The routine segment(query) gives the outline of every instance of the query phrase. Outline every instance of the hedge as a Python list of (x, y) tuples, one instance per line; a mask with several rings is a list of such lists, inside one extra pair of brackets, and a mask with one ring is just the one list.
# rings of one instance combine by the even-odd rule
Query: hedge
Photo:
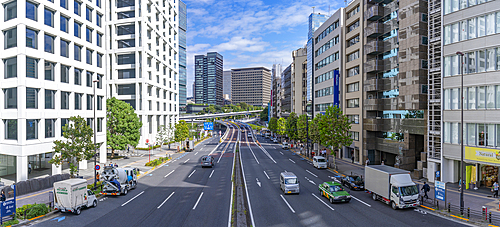
[[(23, 206), (16, 209), (16, 217), (20, 219), (29, 219), (47, 214), (49, 211), (49, 210), (46, 204), (38, 204), (34, 203), (36, 204), (28, 204)], [(24, 213), (27, 209), (26, 216), (25, 218)]]
[[(150, 150), (150, 148), (135, 148), (135, 150)], [(161, 145), (155, 145), (151, 148), (154, 149), (161, 147)]]
[(160, 157), (160, 158), (152, 160), (146, 163), (145, 166), (154, 167), (159, 165), (168, 160), (170, 159), (167, 157)]

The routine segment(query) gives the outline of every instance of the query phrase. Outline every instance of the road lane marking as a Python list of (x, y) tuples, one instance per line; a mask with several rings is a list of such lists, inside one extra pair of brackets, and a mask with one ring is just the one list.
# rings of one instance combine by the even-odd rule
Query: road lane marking
[(295, 161), (294, 161), (290, 159), (289, 159), (291, 162), (295, 164)]
[(248, 146), (248, 142), (247, 145), (251, 151), (253, 156), (254, 156), (255, 159), (258, 164), (260, 164), (260, 163), (256, 157), (253, 151), (249, 145)]
[(210, 178), (211, 178), (213, 173), (214, 173), (214, 171), (213, 169), (209, 177)]
[(190, 160), (191, 159), (187, 159), (187, 160), (183, 162), (184, 164)]
[(197, 152), (193, 155), (197, 155), (199, 153)]
[(312, 184), (316, 185), (316, 183), (308, 178), (306, 177), (304, 178)]
[(124, 206), (139, 196), (145, 192), (143, 191), (141, 192), (126, 202), (121, 205), (123, 207)]
[[(246, 183), (246, 179), (244, 169), (243, 162), (241, 158), (241, 153), (243, 152), (238, 152), (239, 154), (239, 158), (241, 166), (242, 174), (243, 178), (244, 186), (246, 193), (245, 192), (247, 198), (248, 206), (250, 213), (251, 222), (251, 226), (255, 226), (254, 218), (252, 209), (251, 204), (250, 197), (248, 192), (248, 188)], [(239, 149), (241, 150), (241, 142), (239, 145)], [(234, 164), (233, 166), (233, 171), (234, 169)], [(228, 225), (228, 227), (230, 223), (231, 224), (230, 222)], [(230, 215), (229, 215), (230, 217), (232, 216)], [(234, 170), (233, 173), (234, 175)], [(232, 191), (231, 193), (233, 193)]]
[(256, 180), (256, 181), (259, 187), (261, 187), (261, 183), (258, 179), (257, 177)]
[(167, 177), (174, 172), (176, 170), (172, 170), (171, 172), (164, 176), (165, 179)]
[(279, 154), (284, 155), (281, 151), (279, 152), (281, 153)]
[(195, 210), (197, 206), (203, 195), (203, 193), (202, 191), (197, 201), (192, 209)]
[(175, 192), (172, 192), (160, 205), (156, 208), (158, 209), (160, 208), (164, 205), (165, 201), (166, 203), (168, 199), (170, 199)]
[(311, 194), (326, 206), (333, 211), (334, 211), (334, 209), (320, 198), (313, 193)]
[(196, 170), (192, 170), (194, 171), (187, 177), (189, 178), (193, 175)]
[(266, 172), (267, 171), (263, 171), (267, 178), (270, 179), (270, 178)]
[(371, 207), (371, 205), (355, 197), (351, 195), (351, 197), (363, 204), (369, 207)]
[(316, 177), (319, 177), (316, 175), (310, 171), (306, 169), (306, 173), (307, 172)]
[(280, 196), (290, 209), (294, 214), (295, 212), (295, 211), (286, 200), (283, 196), (284, 195), (280, 195)]

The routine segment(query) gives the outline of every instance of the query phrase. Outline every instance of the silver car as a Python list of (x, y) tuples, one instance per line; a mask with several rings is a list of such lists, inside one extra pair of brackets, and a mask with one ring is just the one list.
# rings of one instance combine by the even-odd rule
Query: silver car
[(214, 160), (215, 159), (211, 156), (205, 155), (206, 156), (202, 156), (201, 161), (202, 168), (203, 167), (213, 167), (215, 163)]

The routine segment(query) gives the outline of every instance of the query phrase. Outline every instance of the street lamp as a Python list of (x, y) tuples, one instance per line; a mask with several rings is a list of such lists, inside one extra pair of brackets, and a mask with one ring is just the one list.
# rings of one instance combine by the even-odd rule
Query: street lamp
[(463, 131), (464, 126), (463, 121), (464, 100), (464, 98), (463, 93), (464, 95), (463, 86), (463, 73), (464, 64), (463, 59), (464, 55), (462, 52), (458, 51), (456, 53), (459, 57), (460, 55), (461, 71), (461, 86), (460, 90), (461, 94), (461, 125), (460, 123), (461, 133), (461, 162), (460, 169), (461, 167), (460, 174), (460, 189), (461, 187), (460, 194), (460, 210), (462, 215), (463, 215), (464, 207), (464, 201), (463, 197), (464, 193), (464, 186), (463, 188), (465, 178), (464, 157), (464, 144), (463, 140), (464, 136)]
[(93, 88), (94, 107), (93, 109), (94, 109), (94, 144), (95, 148), (94, 159), (94, 189), (96, 188), (97, 180), (97, 169), (95, 168), (97, 165), (96, 161), (97, 157), (97, 153), (96, 138), (97, 129), (96, 114), (96, 110), (97, 106), (96, 103), (97, 99), (95, 91), (96, 85), (97, 87), (96, 83), (100, 81), (97, 79), (92, 81), (94, 85)]

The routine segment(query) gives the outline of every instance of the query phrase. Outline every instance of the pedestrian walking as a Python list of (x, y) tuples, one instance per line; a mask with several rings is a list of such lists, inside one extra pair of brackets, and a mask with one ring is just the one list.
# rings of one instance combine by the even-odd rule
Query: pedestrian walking
[(31, 174), (32, 168), (31, 162), (29, 162), (28, 167), (28, 173)]
[(460, 179), (459, 182), (459, 191), (461, 191), (462, 187), (462, 179)]
[(6, 202), (6, 197), (4, 191), (2, 191), (1, 194), (0, 201), (4, 202), (5, 200)]
[(109, 166), (113, 167), (113, 165), (111, 161), (109, 165)]
[(493, 190), (494, 194), (493, 196), (494, 198), (498, 198), (499, 186), (498, 182), (494, 182), (493, 186)]
[(116, 162), (114, 165), (115, 168), (118, 168), (118, 164)]
[(100, 180), (100, 175), (98, 171), (96, 174), (96, 182), (99, 182)]
[(352, 153), (351, 159), (352, 163), (354, 163), (354, 159), (355, 159), (353, 154)]
[(384, 159), (383, 161), (382, 159), (381, 165), (385, 165)]
[(130, 148), (130, 146), (127, 146), (127, 151), (129, 154)]
[(365, 163), (367, 167), (369, 165), (370, 161), (369, 159), (366, 159)]
[(422, 189), (424, 192), (424, 196), (427, 200), (429, 198), (427, 194), (427, 192), (431, 191), (430, 190), (430, 187), (425, 181), (424, 184), (422, 188)]

